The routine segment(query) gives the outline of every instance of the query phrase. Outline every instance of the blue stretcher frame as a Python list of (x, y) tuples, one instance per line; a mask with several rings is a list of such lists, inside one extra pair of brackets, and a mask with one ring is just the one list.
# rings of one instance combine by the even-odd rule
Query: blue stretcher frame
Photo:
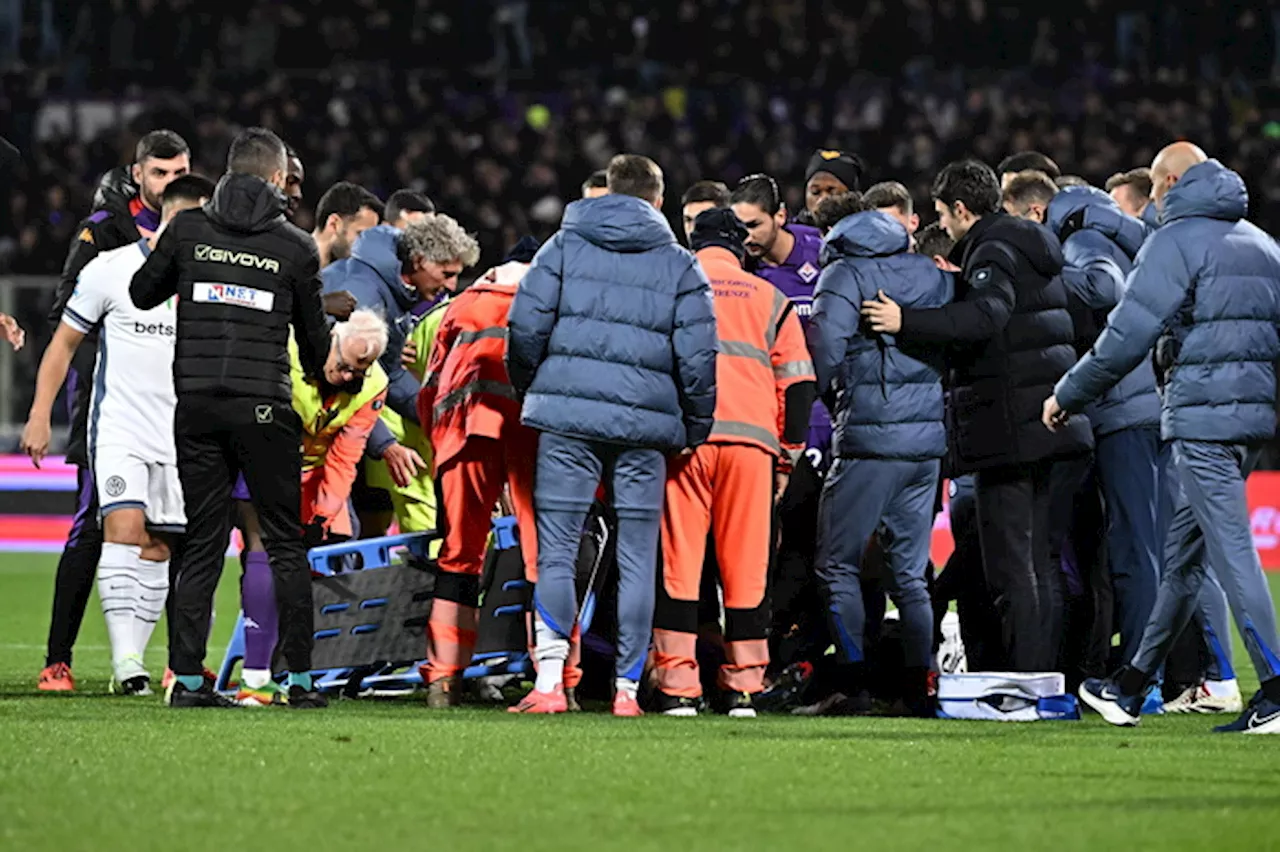
[[(308, 561), (313, 574), (328, 576), (344, 573), (345, 557), (360, 553), (364, 571), (392, 566), (395, 553), (404, 550), (423, 559), (429, 559), (429, 545), (440, 536), (435, 532), (421, 532), (346, 542), (314, 548), (308, 552)], [(422, 685), (419, 666), (425, 663), (424, 659), (388, 665), (362, 678), (359, 691), (398, 693), (410, 691)], [(467, 679), (506, 674), (529, 675), (534, 668), (526, 648), (509, 651), (476, 655), (462, 676)], [(243, 659), (245, 651), (244, 613), (240, 610), (215, 683), (215, 689), (223, 693), (232, 693), (231, 677), (236, 664)], [(351, 677), (360, 667), (349, 667), (340, 669), (312, 670), (314, 685), (319, 691), (337, 691), (347, 687)], [(494, 546), (501, 550), (516, 546), (515, 520), (512, 516), (494, 520)], [(502, 607), (499, 615), (524, 616), (523, 608)], [(526, 584), (522, 579), (513, 583)]]

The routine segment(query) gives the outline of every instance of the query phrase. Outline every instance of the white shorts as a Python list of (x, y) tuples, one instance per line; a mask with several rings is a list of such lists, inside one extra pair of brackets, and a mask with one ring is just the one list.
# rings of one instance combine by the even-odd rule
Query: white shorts
[(156, 531), (178, 533), (185, 532), (184, 498), (176, 465), (146, 461), (123, 447), (99, 446), (94, 456), (93, 465), (102, 518), (116, 510), (132, 508), (144, 510), (148, 527)]

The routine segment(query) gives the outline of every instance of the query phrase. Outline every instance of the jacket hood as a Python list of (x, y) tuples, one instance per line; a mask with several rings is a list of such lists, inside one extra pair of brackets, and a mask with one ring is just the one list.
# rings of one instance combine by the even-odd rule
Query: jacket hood
[(219, 181), (212, 196), (205, 206), (206, 213), (212, 221), (226, 228), (246, 233), (259, 233), (277, 226), (283, 222), (287, 204), (285, 196), (279, 189), (258, 177), (246, 174), (226, 174)]
[(1201, 217), (1237, 222), (1248, 214), (1248, 193), (1242, 178), (1214, 158), (1190, 167), (1164, 198), (1160, 222), (1167, 224), (1177, 219), (1193, 217)]
[(1140, 218), (1144, 225), (1150, 230), (1154, 230), (1158, 228), (1161, 223), (1159, 211), (1156, 205), (1152, 202), (1148, 202), (1143, 211)]
[(1065, 263), (1059, 240), (1048, 228), (1033, 222), (1015, 217), (1001, 212), (984, 216), (974, 225), (957, 246), (964, 246), (964, 257), (968, 255), (974, 245), (987, 240), (1000, 241), (1008, 244), (1021, 253), (1036, 272), (1046, 277), (1058, 275)]
[(121, 166), (110, 170), (102, 175), (93, 199), (93, 208), (98, 209), (109, 209), (127, 212), (130, 200), (137, 196), (138, 188), (132, 178), (130, 166)]
[(593, 244), (610, 251), (626, 253), (639, 253), (677, 242), (667, 221), (653, 205), (639, 198), (621, 195), (606, 195), (598, 198), (575, 201), (567, 206), (562, 223), (563, 230), (580, 236)]
[(904, 252), (909, 248), (910, 238), (902, 224), (887, 214), (875, 210), (856, 213), (841, 219), (831, 230), (824, 241), (819, 261), (822, 266), (842, 257), (877, 257), (890, 256)]
[(1084, 229), (1096, 231), (1117, 245), (1131, 259), (1135, 258), (1145, 239), (1145, 228), (1139, 220), (1126, 215), (1109, 195), (1093, 187), (1067, 187), (1057, 193), (1051, 201), (1046, 212), (1047, 225), (1062, 242), (1078, 231)]
[(417, 294), (405, 285), (401, 278), (402, 265), (396, 248), (402, 231), (389, 225), (378, 225), (363, 232), (356, 240), (352, 248), (352, 258), (371, 268), (375, 272), (395, 301), (403, 309), (408, 309), (418, 301)]
[(530, 267), (532, 263), (516, 260), (509, 260), (491, 269), (482, 276), (476, 279), (470, 287), (470, 291), (493, 291), (511, 293), (517, 288)]

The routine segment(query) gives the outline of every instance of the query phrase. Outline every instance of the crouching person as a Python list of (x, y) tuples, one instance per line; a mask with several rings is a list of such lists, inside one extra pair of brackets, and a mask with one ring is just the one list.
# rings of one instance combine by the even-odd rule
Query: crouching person
[(700, 585), (708, 533), (712, 530), (724, 594), (726, 659), (717, 678), (729, 716), (754, 717), (754, 696), (762, 691), (769, 658), (767, 639), (769, 616), (766, 595), (774, 498), (803, 448), (815, 395), (813, 369), (798, 317), (786, 296), (766, 280), (742, 271), (747, 230), (729, 208), (707, 210), (696, 217), (690, 243), (711, 284), (719, 345), (716, 363), (717, 404), (708, 442), (668, 464), (662, 531), (663, 576), (654, 617), (659, 710), (669, 716), (695, 716), (702, 687), (695, 653)]
[(807, 335), (819, 389), (834, 415), (834, 462), (825, 479), (820, 505), (817, 571), (826, 598), (841, 669), (842, 691), (831, 699), (827, 711), (837, 714), (867, 712), (863, 639), (865, 615), (859, 580), (869, 540), (879, 531), (886, 564), (885, 578), (889, 593), (901, 613), (905, 662), (903, 693), (908, 712), (921, 715), (927, 711), (927, 681), (932, 639), (932, 611), (925, 578), (940, 462), (946, 451), (941, 358), (937, 351), (907, 348), (891, 334), (874, 334), (859, 321), (862, 303), (882, 293), (896, 302), (920, 308), (940, 307), (953, 299), (953, 280), (925, 256), (908, 253), (909, 239), (906, 229), (888, 214), (872, 210), (848, 215), (825, 237), (823, 265)]
[[(302, 479), (300, 512), (306, 548), (348, 539), (354, 535), (348, 505), (357, 465), (386, 400), (387, 376), (377, 362), (387, 346), (387, 327), (381, 317), (369, 310), (358, 310), (333, 327), (331, 344), (320, 378), (311, 378), (304, 372), (295, 343), (290, 342), (292, 407), (301, 422)], [(270, 574), (250, 585), (247, 572), (242, 592), (245, 602), (247, 633), (254, 638), (253, 647), (247, 647), (237, 702), (250, 707), (285, 703), (285, 692), (271, 679), (270, 662), (278, 633), (274, 588)]]

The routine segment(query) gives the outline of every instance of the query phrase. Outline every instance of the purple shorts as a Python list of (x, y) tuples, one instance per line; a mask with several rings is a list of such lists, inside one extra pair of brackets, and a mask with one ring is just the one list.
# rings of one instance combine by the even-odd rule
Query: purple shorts
[(246, 501), (250, 501), (250, 494), (245, 480), (243, 474), (239, 474), (232, 491), (232, 498), (237, 500)]

